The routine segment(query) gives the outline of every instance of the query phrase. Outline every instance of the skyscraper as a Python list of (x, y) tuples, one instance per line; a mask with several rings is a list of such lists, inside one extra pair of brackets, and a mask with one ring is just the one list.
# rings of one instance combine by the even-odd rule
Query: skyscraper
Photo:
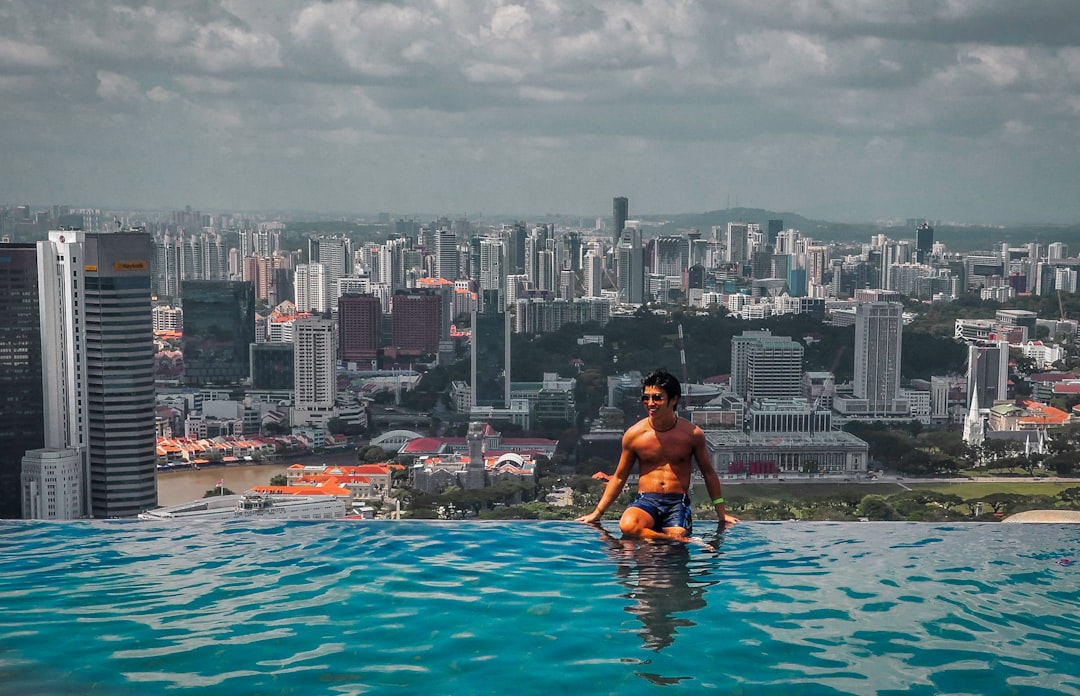
[(619, 245), (624, 227), (628, 218), (628, 198), (624, 197), (615, 197), (613, 200), (613, 219), (612, 244), (615, 248)]
[(184, 381), (188, 386), (239, 384), (250, 375), (250, 358), (249, 345), (255, 342), (255, 296), (254, 283), (247, 281), (219, 281), (186, 281), (182, 282), (184, 320), (183, 333)]
[(471, 369), (471, 379), (472, 403), (474, 407), (487, 406), (498, 408), (509, 408), (510, 390), (510, 316), (498, 300), (497, 291), (486, 290), (482, 308), (472, 314)]
[(1008, 341), (975, 341), (968, 345), (967, 385), (970, 403), (974, 393), (979, 410), (987, 411), (994, 406), (996, 401), (1007, 399), (1009, 348)]
[(747, 223), (742, 223), (728, 222), (726, 232), (726, 248), (725, 261), (732, 263), (743, 263), (749, 260), (748, 245), (748, 239), (749, 227)]
[(903, 304), (888, 302), (869, 302), (856, 305), (854, 373), (854, 397), (866, 400), (869, 413), (886, 413), (893, 410), (893, 403), (899, 395), (902, 336), (902, 318)]
[(922, 264), (926, 263), (929, 256), (931, 254), (934, 242), (934, 228), (924, 222), (917, 227), (915, 232), (916, 236), (916, 259), (918, 263)]
[(396, 361), (401, 355), (413, 358), (438, 352), (441, 328), (441, 297), (432, 291), (400, 291), (393, 294), (391, 305), (392, 329), (392, 343), (388, 351)]
[(744, 331), (742, 335), (732, 338), (731, 389), (747, 400), (793, 398), (801, 396), (802, 382), (803, 346), (789, 337), (771, 335), (770, 330)]
[(583, 273), (584, 285), (584, 295), (587, 297), (600, 297), (601, 295), (603, 276), (603, 257), (594, 251), (590, 251), (585, 254)]
[(435, 268), (436, 276), (442, 278), (453, 281), (458, 279), (460, 274), (460, 261), (457, 246), (457, 236), (450, 229), (441, 229), (436, 232), (435, 241)]
[(293, 425), (324, 426), (336, 416), (337, 379), (335, 354), (337, 345), (336, 324), (333, 320), (317, 318), (305, 318), (295, 321), (294, 355), (295, 395), (293, 414)]
[(157, 505), (154, 364), (151, 304), (150, 237), (142, 232), (91, 233), (78, 231), (52, 231), (47, 241), (38, 242), (38, 271), (41, 313), (46, 448), (75, 448), (83, 460), (83, 512), (99, 518), (130, 517)]
[(775, 247), (776, 241), (779, 234), (783, 229), (783, 220), (779, 219), (769, 219), (767, 225), (767, 250), (772, 251)]
[(295, 286), (296, 308), (298, 312), (308, 312), (322, 314), (330, 310), (329, 298), (330, 292), (328, 284), (327, 273), (325, 266), (317, 262), (297, 265), (295, 276)]
[(346, 294), (338, 298), (339, 356), (343, 362), (372, 363), (377, 359), (381, 345), (383, 313), (380, 300), (372, 295)]
[(317, 237), (309, 239), (309, 261), (322, 264), (325, 270), (325, 282), (328, 294), (326, 307), (330, 310), (336, 309), (337, 289), (337, 279), (351, 275), (353, 271), (353, 252), (352, 241), (346, 237)]
[(20, 492), (23, 453), (41, 447), (44, 443), (42, 388), (42, 351), (37, 272), (37, 250), (34, 244), (0, 243), (0, 393), (3, 397), (0, 401), (0, 518), (17, 519), (23, 516)]

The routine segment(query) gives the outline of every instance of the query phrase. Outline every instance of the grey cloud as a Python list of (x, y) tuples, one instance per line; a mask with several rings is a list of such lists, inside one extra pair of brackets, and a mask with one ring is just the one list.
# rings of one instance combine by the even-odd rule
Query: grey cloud
[[(743, 188), (760, 206), (875, 217), (917, 215), (979, 218), (979, 194), (1022, 217), (1055, 205), (1063, 219), (1080, 216), (1074, 194), (1078, 167), (1056, 153), (1078, 150), (1080, 39), (1072, 3), (830, 1), (554, 0), (478, 3), (465, 0), (358, 0), (35, 1), (13, 0), (0, 9), (0, 148), (18, 155), (19, 168), (0, 177), (0, 200), (138, 203), (156, 201), (248, 209), (269, 202), (343, 209), (410, 209), (420, 199), (462, 208), (605, 211), (613, 191), (626, 191), (658, 210), (705, 209), (722, 205), (718, 192)], [(937, 172), (964, 170), (964, 192), (947, 196), (950, 179)], [(98, 171), (83, 181), (48, 169), (63, 158), (74, 172)], [(1003, 177), (997, 159), (1043, 185)], [(155, 171), (132, 180), (125, 161)]]

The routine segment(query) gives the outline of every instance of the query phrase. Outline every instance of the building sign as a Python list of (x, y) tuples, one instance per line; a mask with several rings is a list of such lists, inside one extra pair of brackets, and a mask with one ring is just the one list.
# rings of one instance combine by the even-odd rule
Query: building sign
[(87, 272), (97, 272), (98, 269), (97, 266), (91, 265), (86, 265), (83, 269)]
[(114, 263), (114, 270), (119, 271), (132, 271), (147, 270), (147, 263), (144, 261), (119, 261)]

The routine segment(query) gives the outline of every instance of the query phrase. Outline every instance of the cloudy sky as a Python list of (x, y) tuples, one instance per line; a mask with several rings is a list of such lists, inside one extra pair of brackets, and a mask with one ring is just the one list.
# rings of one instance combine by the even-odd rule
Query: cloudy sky
[(612, 196), (629, 196), (631, 215), (702, 211), (739, 205), (849, 222), (915, 217), (972, 222), (1080, 222), (1080, 14), (1074, 1), (920, 0), (404, 0), (383, 2), (354, 0), (8, 0), (0, 5), (0, 202), (232, 210), (283, 209), (393, 213), (610, 215)]

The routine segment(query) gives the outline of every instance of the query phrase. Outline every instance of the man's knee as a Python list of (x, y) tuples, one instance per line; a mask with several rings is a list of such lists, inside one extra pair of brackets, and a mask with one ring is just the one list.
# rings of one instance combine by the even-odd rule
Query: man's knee
[(647, 514), (634, 508), (630, 508), (624, 513), (619, 522), (620, 530), (623, 534), (630, 536), (640, 536), (645, 529), (651, 528), (653, 522), (651, 517)]

